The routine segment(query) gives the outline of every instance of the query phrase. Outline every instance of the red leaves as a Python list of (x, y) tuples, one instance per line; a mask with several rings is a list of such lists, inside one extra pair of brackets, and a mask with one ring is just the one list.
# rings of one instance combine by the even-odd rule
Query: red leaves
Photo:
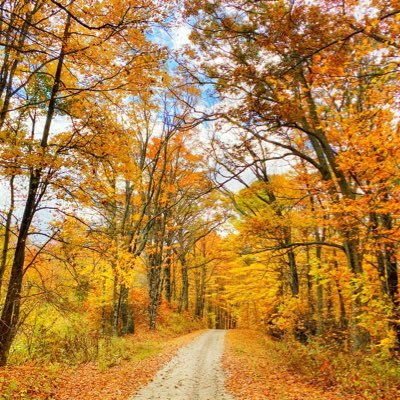
[(328, 360), (324, 360), (324, 361), (321, 366), (320, 368), (320, 372), (324, 372), (330, 368), (331, 366)]

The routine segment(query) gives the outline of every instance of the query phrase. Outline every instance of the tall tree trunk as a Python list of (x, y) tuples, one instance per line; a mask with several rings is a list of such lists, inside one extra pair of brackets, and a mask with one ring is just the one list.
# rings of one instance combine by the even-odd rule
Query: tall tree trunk
[(290, 284), (291, 292), (293, 296), (298, 296), (299, 292), (299, 280), (296, 262), (296, 258), (295, 254), (293, 250), (290, 246), (292, 243), (290, 227), (285, 229), (284, 246), (288, 246), (288, 250), (287, 252), (289, 268)]
[[(324, 296), (323, 287), (319, 279), (318, 281), (316, 290), (317, 292), (317, 334), (319, 335), (323, 334), (324, 330), (324, 317), (323, 313), (324, 305)], [(318, 245), (316, 247), (316, 258), (318, 265), (318, 270), (321, 271), (322, 259), (322, 246)], [(318, 227), (315, 230), (315, 238), (317, 242), (321, 242), (321, 240), (325, 240), (321, 237)]]
[[(308, 136), (318, 159), (322, 179), (326, 181), (330, 181), (336, 185), (338, 190), (345, 199), (355, 200), (355, 192), (343, 171), (338, 168), (336, 160), (336, 155), (329, 142), (323, 129), (318, 115), (317, 106), (314, 100), (312, 92), (305, 78), (303, 70), (299, 74), (299, 80), (304, 89), (306, 105), (308, 109), (309, 120), (304, 119), (304, 128), (306, 132), (310, 132)], [(360, 284), (357, 279), (362, 273), (362, 258), (358, 251), (359, 241), (358, 243), (359, 233), (355, 227), (348, 229), (343, 229), (342, 233), (344, 237), (343, 245), (346, 253), (348, 268), (353, 274), (355, 278), (352, 288), (353, 296), (351, 332), (351, 339), (352, 347), (355, 351), (365, 346), (369, 340), (368, 332), (358, 323), (362, 313), (362, 305), (360, 299), (360, 293), (361, 289)]]
[(101, 313), (101, 331), (102, 335), (105, 335), (106, 333), (107, 320), (106, 315), (106, 309), (105, 305), (106, 299), (106, 278), (103, 278), (102, 283), (102, 294)]
[(171, 285), (172, 299), (174, 301), (176, 301), (177, 297), (176, 282), (176, 268), (174, 264), (171, 264), (172, 271), (170, 272), (172, 272), (171, 276), (172, 275)]
[[(381, 284), (381, 291), (384, 296), (388, 294), (388, 286), (385, 262), (385, 253), (383, 248), (379, 248), (375, 251), (375, 255), (377, 260), (377, 268)], [(370, 217), (371, 227), (373, 240), (379, 245), (379, 235), (378, 231), (379, 227), (379, 220), (378, 216), (375, 212), (371, 212)]]
[(352, 290), (353, 298), (351, 314), (351, 326), (350, 324), (351, 345), (352, 349), (356, 351), (365, 347), (368, 343), (370, 339), (369, 332), (358, 323), (362, 315), (362, 311), (361, 292), (362, 288), (359, 279), (362, 273), (362, 268), (361, 257), (358, 251), (358, 240), (353, 238), (348, 238), (344, 243), (348, 267), (353, 274), (355, 278), (352, 283)]
[[(335, 278), (335, 285), (337, 290), (339, 303), (339, 308), (340, 312), (339, 321), (340, 328), (343, 330), (347, 329), (348, 325), (348, 321), (346, 313), (346, 311), (343, 294), (341, 289), (339, 280)], [(337, 252), (335, 249), (333, 252), (333, 268), (335, 271), (339, 268), (339, 264), (337, 258)]]
[(188, 311), (189, 305), (189, 285), (188, 268), (186, 264), (185, 258), (181, 259), (181, 274), (182, 284), (180, 298), (179, 302), (178, 311), (180, 314), (183, 310)]
[[(387, 286), (390, 299), (392, 303), (393, 311), (392, 326), (395, 332), (397, 340), (397, 346), (400, 347), (400, 310), (399, 287), (399, 283), (397, 259), (397, 247), (395, 243), (389, 242), (390, 243), (385, 243), (384, 248), (385, 267), (387, 276)], [(383, 214), (381, 218), (383, 227), (389, 231), (393, 229), (393, 222), (391, 214)]]
[(115, 265), (113, 268), (114, 272), (113, 291), (113, 304), (111, 320), (112, 332), (115, 337), (119, 334), (119, 330), (118, 328), (119, 324), (120, 306), (120, 295), (118, 291), (119, 285), (119, 276), (115, 269)]
[(291, 249), (289, 249), (288, 254), (289, 263), (290, 275), (290, 283), (291, 291), (293, 296), (298, 296), (299, 292), (299, 281), (296, 263), (295, 252)]
[(204, 264), (201, 268), (200, 276), (199, 277), (198, 286), (196, 289), (196, 295), (195, 316), (201, 318), (202, 318), (204, 314), (205, 299), (206, 283), (206, 267)]
[(6, 364), (10, 347), (15, 336), (18, 324), (20, 311), (21, 293), (26, 244), (29, 230), (35, 210), (35, 201), (40, 181), (40, 171), (33, 171), (30, 176), (30, 180), (28, 196), (25, 205), (24, 213), (22, 218), (13, 261), (6, 297), (1, 316), (0, 325), (0, 367)]
[(134, 324), (134, 320), (130, 310), (129, 303), (129, 288), (123, 283), (120, 287), (120, 296), (121, 300), (120, 302), (121, 322), (121, 334), (124, 335), (134, 333), (135, 328)]
[(313, 294), (313, 282), (312, 278), (310, 274), (311, 270), (310, 259), (310, 251), (309, 246), (306, 246), (305, 253), (306, 251), (306, 257), (307, 277), (307, 297), (308, 307), (310, 315), (314, 316), (315, 310)]
[(342, 330), (347, 329), (348, 325), (348, 321), (347, 319), (345, 306), (342, 290), (338, 281), (335, 281), (336, 286), (338, 294), (339, 301), (340, 315), (340, 321), (339, 319), (340, 327)]
[(6, 269), (7, 263), (7, 259), (9, 251), (9, 245), (10, 239), (12, 218), (14, 210), (15, 203), (14, 194), (14, 181), (15, 177), (13, 174), (10, 180), (10, 194), (11, 192), (10, 201), (10, 206), (6, 218), (5, 230), (0, 268), (0, 294), (2, 289), (3, 277)]
[(149, 327), (152, 331), (156, 329), (156, 323), (158, 312), (158, 308), (160, 303), (161, 291), (161, 276), (162, 268), (161, 264), (162, 260), (160, 254), (155, 254), (150, 256), (150, 267), (148, 271), (149, 293), (150, 300), (149, 309)]
[[(8, 286), (7, 293), (1, 316), (0, 325), (0, 366), (5, 365), (7, 361), (9, 350), (16, 333), (19, 321), (21, 298), (21, 293), (24, 270), (25, 254), (29, 230), (40, 199), (45, 193), (48, 183), (41, 181), (43, 170), (41, 166), (32, 170), (29, 177), (29, 184), (28, 193), (20, 226), (11, 272), (10, 280)], [(61, 82), (61, 75), (65, 54), (65, 48), (68, 39), (71, 20), (68, 15), (64, 31), (63, 41), (57, 66), (51, 94), (41, 141), (40, 144), (44, 154), (48, 145), (48, 138), (50, 131), (51, 124), (54, 115), (57, 95)]]
[(172, 261), (171, 257), (172, 255), (173, 254), (169, 253), (166, 258), (164, 270), (164, 279), (165, 293), (165, 297), (168, 303), (171, 304), (172, 298), (171, 276), (171, 265)]

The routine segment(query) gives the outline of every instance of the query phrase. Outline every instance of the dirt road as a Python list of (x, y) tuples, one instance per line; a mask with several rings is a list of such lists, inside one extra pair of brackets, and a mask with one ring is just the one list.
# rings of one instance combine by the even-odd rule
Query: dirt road
[(221, 330), (210, 330), (205, 333), (186, 346), (180, 349), (175, 357), (163, 368), (157, 373), (152, 382), (140, 390), (137, 395), (132, 397), (130, 400), (154, 400), (158, 399), (167, 400), (233, 400), (234, 398), (224, 390), (224, 377), (220, 361), (223, 351), (225, 331)]

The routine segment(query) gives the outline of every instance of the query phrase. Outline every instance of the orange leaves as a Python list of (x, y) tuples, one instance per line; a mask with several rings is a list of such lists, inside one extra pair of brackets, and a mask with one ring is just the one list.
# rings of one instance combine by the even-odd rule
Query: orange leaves
[(102, 370), (93, 363), (84, 364), (74, 369), (57, 369), (29, 366), (4, 368), (0, 370), (0, 392), (3, 400), (22, 400), (28, 398), (34, 398), (38, 400), (48, 400), (52, 399), (59, 400), (126, 400), (132, 396), (139, 387), (148, 383), (159, 368), (171, 358), (179, 348), (195, 338), (200, 332), (192, 333), (188, 335), (173, 338), (171, 334), (165, 335), (143, 332), (142, 334), (133, 336), (128, 339), (137, 342), (137, 348), (154, 348), (151, 356), (143, 359), (139, 354), (135, 361), (123, 361), (118, 365)]
[(53, 371), (39, 367), (26, 365), (19, 367), (6, 367), (0, 370), (0, 395), (2, 400), (22, 400), (28, 398), (34, 398), (38, 400), (48, 400), (54, 398), (53, 396), (60, 381), (57, 371)]
[[(274, 400), (301, 400), (305, 399), (316, 400), (338, 400), (342, 398), (340, 395), (312, 384), (304, 377), (284, 366), (284, 361), (279, 360), (280, 355), (275, 353), (273, 347), (266, 344), (272, 339), (262, 337), (261, 333), (248, 330), (236, 330), (227, 332), (226, 339), (226, 350), (224, 355), (223, 362), (227, 377), (226, 386), (239, 400), (259, 400), (263, 399)], [(356, 397), (349, 396), (345, 399), (356, 399)]]
[(136, 392), (138, 388), (148, 383), (161, 366), (169, 360), (174, 355), (178, 348), (192, 340), (199, 332), (172, 339), (167, 337), (162, 338), (157, 334), (143, 334), (137, 338), (136, 335), (130, 338), (145, 346), (155, 346), (156, 341), (160, 347), (156, 352), (156, 354), (145, 359), (131, 362), (124, 362), (105, 371), (100, 371), (98, 367), (89, 364), (81, 366), (77, 371), (68, 372), (62, 377), (64, 378), (55, 395), (55, 400), (73, 400), (77, 399), (110, 400), (126, 400)]

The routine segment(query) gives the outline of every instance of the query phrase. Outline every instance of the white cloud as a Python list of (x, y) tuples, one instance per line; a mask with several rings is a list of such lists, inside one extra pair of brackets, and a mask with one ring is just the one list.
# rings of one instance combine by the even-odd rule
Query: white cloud
[(175, 28), (173, 28), (172, 37), (173, 48), (176, 50), (180, 49), (184, 46), (190, 43), (189, 37), (191, 32), (191, 27), (187, 24), (183, 24)]

